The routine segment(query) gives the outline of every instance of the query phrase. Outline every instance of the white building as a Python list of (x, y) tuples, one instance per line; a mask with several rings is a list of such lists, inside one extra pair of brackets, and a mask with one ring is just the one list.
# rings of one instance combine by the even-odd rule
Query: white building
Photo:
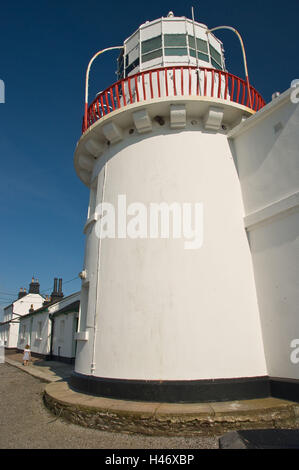
[(17, 299), (8, 306), (4, 308), (4, 312), (3, 321), (0, 325), (0, 337), (4, 342), (6, 349), (16, 349), (18, 341), (20, 318), (28, 313), (31, 307), (38, 309), (37, 308), (41, 307), (44, 301), (44, 297), (39, 292), (40, 285), (37, 279), (32, 278), (32, 282), (30, 284), (28, 294), (25, 289), (21, 288)]
[(229, 136), (231, 142), (242, 193), (244, 206), (244, 222), (252, 255), (267, 369), (267, 373), (271, 380), (272, 393), (280, 397), (298, 400), (299, 382), (299, 362), (295, 348), (299, 346), (299, 176), (299, 139), (298, 135), (299, 123), (299, 89), (290, 88), (245, 122), (231, 131)]
[[(76, 361), (72, 384), (76, 389), (114, 398), (176, 402), (213, 401), (256, 398), (270, 395), (290, 397), (290, 386), (299, 391), (299, 368), (290, 362), (290, 343), (299, 334), (298, 306), (298, 104), (290, 101), (291, 89), (267, 105), (257, 91), (243, 80), (226, 71), (222, 44), (204, 25), (171, 15), (144, 24), (126, 41), (118, 65), (119, 81), (99, 94), (91, 104), (75, 154), (75, 166), (78, 176), (91, 189), (88, 216), (84, 229), (86, 236), (85, 258), (82, 274), (81, 304)], [(137, 228), (143, 208), (164, 204), (200, 204), (203, 209), (203, 242), (196, 250), (185, 249), (186, 237), (151, 237)], [(124, 224), (105, 238), (98, 236), (105, 230), (97, 206), (104, 203), (114, 207), (118, 224), (124, 218)], [(119, 196), (125, 196), (125, 218), (120, 210)], [(134, 226), (135, 237), (128, 236), (129, 221)]]
[(77, 330), (80, 301), (80, 291), (59, 300), (56, 296), (49, 302), (45, 302), (41, 308), (32, 311), (20, 319), (20, 328), (18, 342), (18, 350), (22, 351), (28, 343), (33, 356), (66, 362), (74, 362), (76, 347), (76, 342), (74, 337)]

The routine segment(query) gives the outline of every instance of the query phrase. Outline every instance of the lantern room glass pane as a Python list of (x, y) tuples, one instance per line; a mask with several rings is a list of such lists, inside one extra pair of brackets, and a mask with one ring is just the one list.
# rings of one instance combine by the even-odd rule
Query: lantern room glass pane
[(219, 70), (222, 70), (222, 66), (220, 66), (212, 57), (211, 59), (211, 63), (213, 67)]
[[(197, 50), (206, 53), (208, 53), (208, 49), (207, 42), (199, 38), (197, 38), (196, 41), (197, 46)], [(192, 36), (188, 35), (189, 47), (193, 49), (195, 49), (195, 45), (194, 36)]]
[(126, 76), (134, 69), (139, 65), (139, 57), (135, 59), (135, 61), (130, 64), (126, 69)]
[(164, 45), (167, 46), (186, 46), (186, 35), (184, 34), (165, 34), (164, 37)]
[(219, 52), (210, 44), (210, 50), (211, 56), (218, 64), (219, 65), (221, 66), (222, 61), (221, 60), (221, 56)]
[[(198, 59), (206, 62), (209, 62), (209, 59), (208, 55), (202, 53), (198, 51)], [(196, 57), (196, 51), (192, 49), (190, 49), (190, 56), (194, 57), (195, 59)]]
[(141, 44), (142, 50), (142, 54), (147, 53), (153, 51), (162, 47), (162, 35), (158, 36), (142, 42)]
[(187, 48), (176, 48), (172, 47), (174, 48), (165, 48), (165, 55), (168, 56), (181, 56), (188, 55)]
[(160, 49), (155, 51), (154, 51), (147, 54), (142, 55), (142, 62), (144, 62), (160, 57), (162, 57), (162, 49)]

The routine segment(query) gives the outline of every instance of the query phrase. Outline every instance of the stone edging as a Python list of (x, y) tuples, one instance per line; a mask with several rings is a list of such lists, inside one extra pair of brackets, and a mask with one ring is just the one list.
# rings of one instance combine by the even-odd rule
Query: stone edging
[(244, 429), (272, 429), (285, 427), (293, 428), (299, 425), (299, 405), (295, 403), (272, 398), (223, 403), (185, 404), (174, 404), (135, 402), (123, 401), (85, 395), (71, 390), (66, 382), (61, 381), (47, 385), (44, 394), (44, 403), (54, 414), (68, 421), (82, 426), (106, 431), (130, 433), (139, 433), (154, 436), (197, 436), (220, 435), (228, 431)]

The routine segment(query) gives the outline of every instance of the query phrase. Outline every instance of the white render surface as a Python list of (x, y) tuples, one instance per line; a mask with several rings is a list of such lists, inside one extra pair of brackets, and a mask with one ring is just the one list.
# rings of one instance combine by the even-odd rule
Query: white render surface
[(17, 346), (20, 350), (24, 349), (28, 343), (32, 352), (45, 355), (49, 353), (50, 347), (50, 327), (49, 314), (45, 312), (41, 312), (29, 316), (24, 318), (20, 320), (20, 324), (18, 342)]
[(27, 314), (32, 304), (34, 309), (41, 307), (44, 300), (44, 298), (39, 294), (28, 293), (27, 295), (15, 301), (10, 305), (4, 309), (3, 323), (7, 322), (13, 319), (14, 321), (0, 326), (0, 336), (5, 342), (5, 347), (10, 348), (17, 348), (19, 329), (19, 323), (18, 323), (20, 316), (23, 316)]
[[(243, 223), (244, 212), (238, 176), (225, 132), (208, 131), (201, 125), (193, 127), (189, 120), (183, 130), (172, 130), (168, 124), (163, 127), (154, 126), (151, 133), (131, 136), (109, 147), (94, 165), (89, 221), (86, 227), (86, 245), (84, 268), (87, 272), (87, 278), (82, 289), (80, 332), (88, 331), (87, 340), (78, 341), (75, 371), (83, 374), (114, 378), (154, 380), (187, 380), (262, 376), (267, 375), (250, 251)], [(117, 196), (126, 194), (128, 204), (139, 201), (147, 206), (153, 202), (204, 203), (204, 245), (198, 250), (184, 250), (184, 240), (162, 239), (103, 239), (100, 243), (95, 234), (96, 217), (91, 216), (100, 201), (110, 202), (117, 206)]]
[[(49, 316), (50, 314), (59, 313), (60, 310), (80, 299), (80, 291), (66, 297), (52, 305), (45, 306), (45, 308), (39, 312), (37, 312), (20, 319), (20, 325), (18, 341), (18, 349), (23, 349), (28, 342), (32, 352), (42, 355), (48, 355), (50, 351), (51, 322)], [(60, 314), (55, 317), (55, 322), (53, 340), (53, 355), (69, 358), (75, 357), (75, 342), (74, 337), (75, 333), (76, 319), (79, 313), (70, 311), (70, 312)], [(64, 321), (64, 327), (62, 331), (61, 324)]]
[(75, 358), (75, 347), (76, 343), (74, 338), (75, 334), (76, 324), (77, 312), (68, 312), (70, 313), (62, 314), (56, 317), (55, 321), (55, 325), (53, 341), (53, 353), (55, 356), (67, 358)]
[(291, 346), (292, 341), (299, 338), (299, 317), (298, 313), (299, 297), (299, 141), (298, 133), (299, 125), (299, 107), (290, 100), (292, 88), (270, 103), (262, 110), (232, 132), (232, 139), (234, 143), (235, 155), (245, 207), (245, 221), (251, 248), (263, 333), (264, 346), (269, 376), (299, 379), (299, 364), (293, 364), (290, 357), (293, 350)]

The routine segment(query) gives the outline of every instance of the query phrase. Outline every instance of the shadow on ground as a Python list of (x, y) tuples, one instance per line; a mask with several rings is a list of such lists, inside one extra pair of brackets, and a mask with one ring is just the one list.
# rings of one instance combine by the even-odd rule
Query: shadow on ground
[[(46, 374), (53, 378), (57, 378), (66, 379), (70, 376), (74, 369), (74, 365), (65, 363), (64, 362), (54, 361), (45, 360), (40, 358), (32, 357), (32, 359), (27, 367), (33, 367), (35, 370)], [(23, 363), (23, 354), (15, 352), (6, 352), (6, 358), (12, 360), (22, 365)]]

